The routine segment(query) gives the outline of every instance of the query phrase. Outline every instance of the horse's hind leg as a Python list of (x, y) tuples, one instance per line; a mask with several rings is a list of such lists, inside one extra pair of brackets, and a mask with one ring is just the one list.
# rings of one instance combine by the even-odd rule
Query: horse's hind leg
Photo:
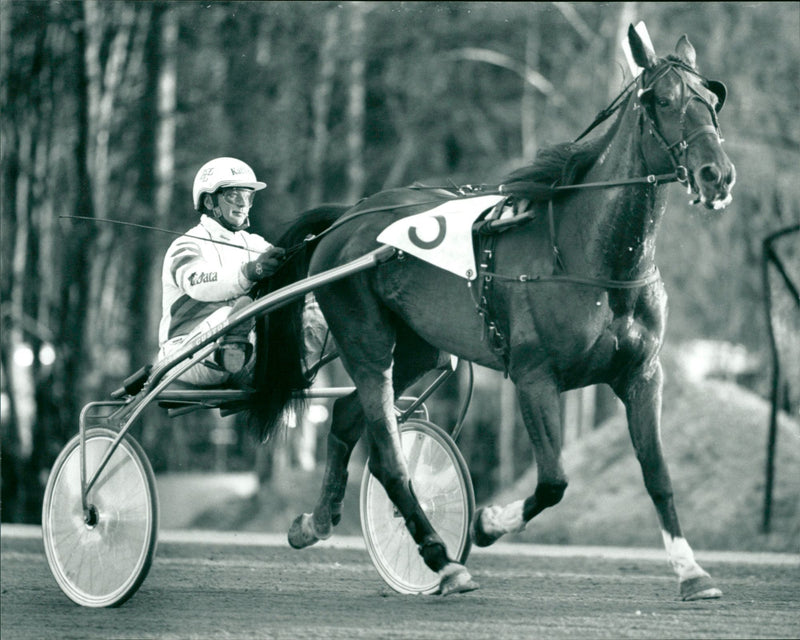
[(530, 520), (544, 510), (560, 501), (567, 487), (567, 479), (561, 463), (562, 431), (559, 391), (554, 380), (543, 375), (534, 377), (536, 382), (516, 381), (521, 412), (534, 448), (537, 466), (538, 479), (535, 492), (525, 500), (519, 500), (505, 506), (492, 505), (479, 509), (474, 518), (472, 532), (473, 540), (477, 546), (489, 546), (505, 534), (521, 532)]
[(696, 562), (691, 548), (683, 536), (674, 504), (673, 492), (668, 470), (662, 451), (660, 436), (660, 423), (663, 376), (660, 364), (656, 361), (648, 370), (639, 371), (622, 385), (614, 385), (615, 390), (626, 407), (630, 435), (643, 473), (645, 485), (658, 513), (663, 538), (670, 562), (679, 579), (681, 597), (686, 600), (717, 598), (722, 595), (708, 574)]
[(369, 469), (385, 489), (389, 498), (404, 518), (407, 529), (418, 546), (419, 552), (428, 567), (440, 575), (440, 586), (439, 591), (442, 595), (470, 591), (477, 588), (466, 568), (449, 557), (444, 542), (434, 530), (415, 495), (402, 449), (397, 426), (392, 415), (391, 422), (382, 417), (371, 420), (367, 426), (369, 445)]
[[(343, 361), (358, 390), (365, 417), (365, 425), (369, 447), (369, 469), (386, 491), (387, 495), (399, 511), (427, 566), (440, 575), (440, 591), (443, 595), (471, 590), (477, 588), (466, 568), (449, 558), (444, 542), (434, 530), (414, 493), (402, 448), (399, 431), (394, 411), (394, 390), (393, 379), (414, 377), (416, 356), (409, 356), (418, 350), (410, 345), (425, 349), (424, 359), (439, 352), (419, 341), (407, 340), (410, 336), (388, 312), (369, 299), (361, 298), (363, 313), (359, 314), (352, 310), (348, 317), (372, 320), (368, 322), (358, 322), (357, 326), (339, 327), (337, 341)], [(407, 373), (394, 373), (393, 368), (406, 369)], [(332, 322), (344, 322), (340, 313)], [(399, 361), (393, 363), (395, 352)]]
[(329, 535), (329, 526), (337, 526), (341, 519), (342, 504), (348, 481), (348, 467), (350, 456), (361, 435), (363, 429), (364, 417), (357, 395), (353, 394), (338, 400), (334, 404), (332, 423), (327, 440), (327, 459), (322, 491), (319, 503), (319, 510), (315, 509), (315, 517), (318, 528), (324, 531), (326, 527)]
[[(348, 477), (347, 468), (351, 454), (363, 431), (364, 419), (363, 411), (357, 393), (337, 399), (334, 405), (330, 431), (327, 440), (326, 466), (320, 496), (312, 512), (302, 514), (295, 519), (289, 531), (289, 544), (295, 548), (304, 548), (329, 537), (341, 518), (342, 503), (346, 489)], [(398, 356), (393, 367), (393, 388), (396, 395), (418, 380), (422, 375), (440, 364), (438, 352), (402, 325), (398, 330), (396, 351)]]
[(357, 395), (354, 393), (346, 397), (337, 399), (334, 404), (331, 428), (327, 438), (327, 448), (326, 465), (320, 496), (312, 512), (302, 514), (294, 520), (288, 534), (288, 539), (291, 546), (298, 549), (304, 548), (329, 537), (332, 532), (332, 527), (338, 524), (341, 518), (342, 503), (346, 489), (348, 477), (347, 469), (350, 457), (363, 429), (363, 414)]

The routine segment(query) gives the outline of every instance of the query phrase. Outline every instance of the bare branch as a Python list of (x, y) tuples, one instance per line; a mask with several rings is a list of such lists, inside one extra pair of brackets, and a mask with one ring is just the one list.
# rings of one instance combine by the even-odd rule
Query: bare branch
[(488, 49), (468, 47), (454, 50), (445, 54), (450, 58), (480, 62), (483, 62), (506, 69), (516, 74), (529, 84), (545, 95), (550, 96), (555, 102), (563, 101), (563, 97), (555, 88), (553, 84), (537, 71), (518, 61), (502, 53)]
[(571, 3), (565, 2), (554, 2), (552, 3), (565, 18), (568, 22), (588, 45), (592, 46), (599, 37), (589, 26), (583, 19)]

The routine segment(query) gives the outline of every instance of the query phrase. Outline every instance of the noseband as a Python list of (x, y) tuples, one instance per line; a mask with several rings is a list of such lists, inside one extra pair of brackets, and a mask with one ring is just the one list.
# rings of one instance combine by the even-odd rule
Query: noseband
[[(645, 81), (646, 70), (640, 75), (638, 81), (641, 85), (637, 95), (638, 102), (635, 106), (640, 112), (640, 126), (643, 131), (646, 120), (649, 135), (655, 138), (667, 153), (675, 171), (678, 182), (688, 184), (692, 179), (686, 167), (688, 160), (688, 149), (691, 142), (704, 135), (714, 135), (719, 142), (723, 142), (717, 116), (724, 103), (726, 95), (726, 88), (721, 82), (708, 80), (684, 63), (676, 60), (668, 59), (660, 69), (656, 69), (649, 80)], [(681, 87), (681, 97), (680, 128), (682, 136), (675, 142), (669, 143), (660, 130), (646, 101), (648, 97), (653, 97), (655, 84), (672, 71), (678, 76)], [(709, 110), (713, 124), (699, 126), (687, 134), (687, 114), (689, 106), (694, 101), (698, 101)], [(704, 86), (718, 97), (716, 108), (689, 84), (679, 70), (692, 74), (700, 78)], [(644, 164), (648, 165), (646, 157)]]

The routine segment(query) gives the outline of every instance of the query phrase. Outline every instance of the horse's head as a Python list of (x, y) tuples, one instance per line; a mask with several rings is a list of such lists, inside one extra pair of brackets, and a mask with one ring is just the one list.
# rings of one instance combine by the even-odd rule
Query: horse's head
[(670, 164), (678, 173), (679, 180), (685, 181), (690, 192), (698, 196), (694, 203), (700, 202), (708, 209), (722, 209), (732, 200), (731, 190), (735, 181), (735, 168), (723, 149), (717, 115), (725, 102), (726, 94), (725, 84), (707, 79), (697, 72), (695, 50), (685, 35), (680, 38), (676, 46), (676, 54), (659, 60), (651, 47), (642, 40), (632, 25), (627, 34), (634, 60), (643, 70), (639, 79), (639, 101), (644, 127), (643, 153), (650, 169)]

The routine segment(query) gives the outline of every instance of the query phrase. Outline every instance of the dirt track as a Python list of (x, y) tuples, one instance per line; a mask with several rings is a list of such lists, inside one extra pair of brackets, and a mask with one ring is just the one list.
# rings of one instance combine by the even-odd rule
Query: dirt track
[(59, 590), (48, 569), (40, 540), (3, 535), (2, 542), (2, 640), (57, 638), (440, 638), (637, 638), (797, 638), (800, 634), (800, 563), (795, 556), (778, 564), (724, 561), (704, 563), (725, 593), (722, 600), (686, 604), (677, 599), (677, 584), (665, 562), (642, 557), (590, 558), (500, 555), (475, 550), (467, 563), (482, 588), (475, 593), (448, 597), (398, 595), (383, 585), (364, 550), (321, 547), (298, 552), (282, 546), (160, 543), (152, 570), (136, 595), (119, 609), (85, 609), (71, 603)]

